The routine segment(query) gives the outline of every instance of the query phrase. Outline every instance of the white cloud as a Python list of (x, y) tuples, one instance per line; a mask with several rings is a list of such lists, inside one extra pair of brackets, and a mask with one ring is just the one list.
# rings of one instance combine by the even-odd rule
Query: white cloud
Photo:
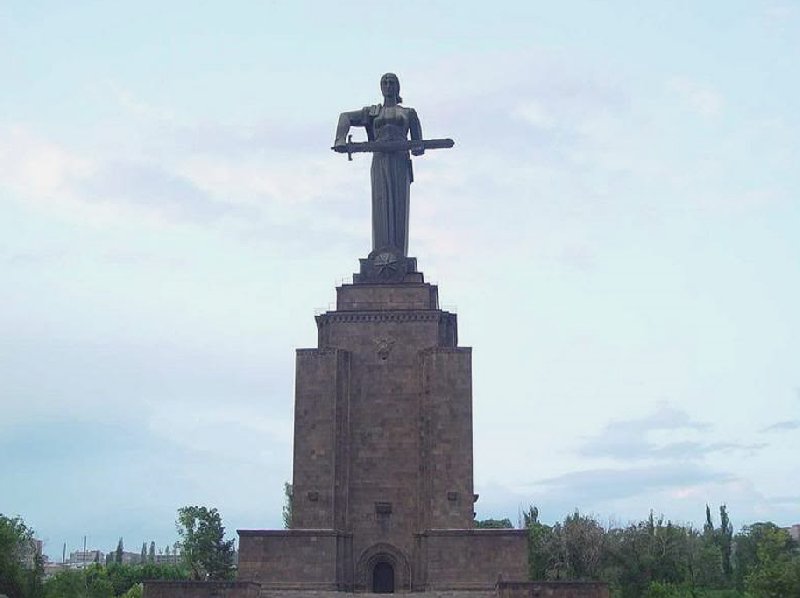
[(26, 128), (19, 125), (12, 125), (0, 128), (0, 185), (5, 186), (18, 193), (37, 201), (48, 202), (57, 202), (71, 199), (71, 194), (67, 193), (72, 181), (89, 176), (94, 168), (94, 161), (69, 151), (60, 145), (35, 134)]
[(684, 77), (673, 77), (668, 83), (668, 89), (675, 94), (684, 107), (704, 117), (714, 117), (718, 116), (722, 113), (724, 106), (724, 99), (717, 91), (708, 86), (703, 85)]

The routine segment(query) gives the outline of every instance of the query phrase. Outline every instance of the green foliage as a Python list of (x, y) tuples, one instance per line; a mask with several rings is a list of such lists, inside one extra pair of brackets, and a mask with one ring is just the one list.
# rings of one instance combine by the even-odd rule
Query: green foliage
[(767, 598), (793, 596), (800, 596), (800, 555), (794, 542), (786, 531), (775, 526), (762, 529), (756, 548), (756, 562), (745, 579), (745, 586), (749, 595), (759, 598)]
[(122, 563), (123, 554), (124, 550), (123, 539), (124, 538), (120, 537), (118, 543), (114, 556), (114, 562), (118, 564)]
[(122, 564), (113, 564), (106, 569), (108, 578), (111, 583), (116, 596), (124, 595), (133, 587), (147, 580), (180, 580), (189, 578), (189, 572), (184, 568), (170, 564), (157, 565), (152, 563), (130, 565)]
[(282, 516), (285, 530), (291, 528), (293, 515), (293, 486), (288, 482), (284, 482), (284, 504), (282, 510)]
[(43, 568), (41, 556), (37, 553), (33, 538), (33, 530), (27, 527), (23, 520), (18, 517), (11, 518), (0, 514), (0, 592), (15, 598), (37, 597), (41, 595), (41, 590)]
[(143, 583), (138, 583), (130, 588), (128, 591), (121, 595), (121, 598), (143, 598)]
[(740, 590), (744, 590), (746, 579), (758, 564), (758, 547), (766, 537), (781, 530), (775, 524), (767, 522), (759, 522), (743, 527), (741, 532), (736, 535), (734, 539), (735, 548), (734, 559), (734, 572), (735, 586)]
[(523, 516), (528, 533), (529, 572), (531, 579), (574, 580), (598, 579), (600, 562), (603, 548), (605, 530), (593, 518), (582, 515), (577, 511), (566, 517), (563, 523), (557, 523), (552, 527), (541, 524), (538, 519), (538, 509), (532, 506)]
[(45, 598), (84, 598), (88, 595), (85, 575), (85, 571), (75, 570), (63, 570), (47, 580), (44, 584), (44, 594)]
[(113, 563), (106, 567), (93, 565), (83, 570), (64, 570), (47, 580), (44, 585), (44, 598), (112, 598), (116, 597), (133, 598), (141, 598), (143, 591), (142, 582), (146, 580), (179, 580), (188, 578), (188, 571), (173, 565), (157, 565), (149, 563), (130, 565)]
[(176, 526), (181, 542), (181, 551), (184, 562), (190, 572), (192, 579), (201, 580), (205, 579), (216, 580), (231, 579), (233, 572), (233, 540), (225, 541), (224, 536), (224, 529), (221, 518), (216, 508), (210, 510), (205, 507), (193, 506), (187, 506), (178, 510), (178, 518), (176, 522)]
[[(622, 527), (616, 526), (606, 529), (594, 518), (576, 511), (551, 527), (540, 522), (537, 507), (531, 507), (523, 516), (528, 535), (529, 572), (531, 579), (578, 580), (599, 580), (609, 583), (611, 595), (619, 598), (666, 597), (740, 598), (744, 595), (731, 587), (739, 566), (738, 536), (734, 538), (727, 510), (724, 506), (720, 508), (720, 528), (714, 528), (710, 508), (706, 508), (706, 522), (701, 532), (691, 526), (676, 524), (650, 513), (647, 519)], [(784, 579), (792, 579), (791, 569), (783, 567)], [(742, 555), (745, 559), (754, 550), (743, 550)], [(754, 588), (757, 581), (754, 576), (751, 584)], [(755, 562), (759, 559), (754, 556), (750, 560)]]
[(474, 524), (476, 529), (508, 529), (513, 528), (513, 525), (509, 519), (505, 518), (506, 519), (494, 519), (476, 520)]
[(720, 527), (717, 531), (716, 536), (717, 545), (719, 546), (722, 558), (722, 569), (726, 582), (731, 582), (733, 578), (732, 556), (733, 540), (733, 527), (728, 517), (726, 505), (719, 506), (720, 516)]
[(523, 513), (524, 526), (528, 531), (528, 551), (529, 575), (531, 580), (547, 579), (547, 572), (550, 565), (549, 546), (551, 542), (552, 532), (552, 528), (539, 522), (539, 512), (537, 507), (531, 506), (528, 511)]
[(114, 598), (114, 588), (108, 577), (106, 569), (98, 564), (94, 564), (82, 570), (64, 570), (47, 580), (44, 585), (44, 598)]

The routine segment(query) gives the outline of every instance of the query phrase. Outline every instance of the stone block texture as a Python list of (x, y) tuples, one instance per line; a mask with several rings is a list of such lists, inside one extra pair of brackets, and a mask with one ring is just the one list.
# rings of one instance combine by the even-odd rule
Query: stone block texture
[(240, 531), (240, 580), (256, 580), (266, 588), (299, 588), (363, 592), (375, 589), (379, 567), (390, 573), (389, 585), (396, 591), (480, 589), (492, 592), (499, 575), (507, 579), (525, 579), (527, 571), (525, 537), (520, 531), (474, 530), (471, 349), (457, 346), (457, 316), (439, 309), (437, 287), (418, 281), (391, 284), (351, 284), (337, 288), (337, 309), (317, 316), (318, 347), (297, 350), (296, 367), (292, 529), (287, 532)]
[(341, 564), (351, 558), (350, 537), (331, 530), (239, 530), (239, 558), (238, 579), (259, 582), (262, 587), (277, 589), (302, 589), (335, 590), (347, 587), (351, 581), (342, 577)]
[(261, 589), (259, 584), (248, 582), (212, 582), (190, 581), (149, 581), (144, 584), (143, 598), (259, 598)]
[(535, 581), (531, 582), (500, 582), (496, 588), (497, 598), (609, 598), (609, 588), (607, 584), (599, 582), (581, 582), (559, 581), (544, 582)]
[(417, 566), (426, 580), (428, 589), (492, 590), (500, 580), (526, 580), (528, 572), (527, 551), (527, 530), (503, 529), (448, 529), (444, 530), (429, 530), (418, 535)]
[[(424, 283), (420, 272), (394, 284), (359, 282), (337, 288), (337, 309), (317, 316), (318, 347), (297, 350), (296, 363), (292, 521), (290, 530), (240, 530), (238, 580), (259, 585), (262, 598), (319, 597), (335, 592), (413, 591), (432, 598), (488, 598), (496, 595), (497, 580), (523, 580), (527, 578), (526, 532), (519, 530), (473, 530), (474, 513), (471, 348), (458, 347), (456, 315), (439, 309), (437, 287)], [(192, 595), (159, 593), (162, 586), (147, 584), (148, 598)], [(228, 592), (249, 592), (251, 586), (237, 586)], [(247, 595), (230, 593), (231, 598)]]

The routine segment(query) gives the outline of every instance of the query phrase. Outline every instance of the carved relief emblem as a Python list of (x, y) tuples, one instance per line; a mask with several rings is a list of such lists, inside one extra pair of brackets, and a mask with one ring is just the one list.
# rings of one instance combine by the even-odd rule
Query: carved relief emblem
[(394, 339), (387, 337), (380, 337), (374, 341), (376, 346), (376, 350), (378, 355), (381, 360), (385, 360), (387, 359), (392, 348), (395, 343)]
[(398, 262), (398, 258), (393, 254), (386, 251), (375, 256), (373, 263), (379, 277), (386, 278), (392, 277), (398, 270), (399, 265)]

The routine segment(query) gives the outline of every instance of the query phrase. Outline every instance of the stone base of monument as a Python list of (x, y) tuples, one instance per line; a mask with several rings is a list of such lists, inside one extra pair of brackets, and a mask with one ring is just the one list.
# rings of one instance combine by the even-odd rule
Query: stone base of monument
[(392, 247), (385, 247), (374, 250), (365, 258), (360, 259), (360, 271), (353, 276), (355, 284), (376, 283), (380, 284), (395, 283), (424, 283), (423, 273), (417, 271), (417, 263), (416, 258), (404, 256), (402, 252)]
[(260, 598), (261, 590), (260, 584), (245, 582), (178, 581), (159, 581), (144, 581), (144, 597), (149, 598), (209, 598), (213, 597), (224, 598)]
[(563, 598), (605, 598), (609, 591), (604, 584), (524, 582), (528, 575), (526, 529), (474, 529), (473, 457), (471, 348), (458, 346), (457, 315), (440, 309), (437, 286), (425, 283), (413, 259), (380, 249), (364, 260), (352, 283), (338, 287), (336, 309), (316, 316), (318, 347), (297, 350), (296, 361), (292, 524), (289, 530), (239, 530), (239, 557), (237, 583), (146, 582), (144, 598), (339, 598), (342, 594), (412, 592), (426, 598), (524, 598), (543, 596)]
[[(147, 581), (145, 585), (144, 598), (344, 598), (360, 598), (377, 597), (379, 594), (332, 591), (328, 590), (301, 590), (266, 588), (254, 583), (229, 582)], [(412, 593), (417, 598), (604, 598), (609, 598), (609, 590), (607, 584), (595, 582), (548, 581), (550, 582), (498, 582), (493, 589), (485, 590), (432, 590)]]
[(527, 534), (525, 530), (502, 529), (496, 530), (466, 529), (431, 530), (413, 535), (413, 543), (408, 550), (401, 549), (402, 543), (396, 541), (380, 543), (354, 554), (353, 545), (361, 539), (350, 534), (328, 530), (295, 529), (291, 530), (240, 530), (239, 578), (258, 582), (264, 590), (322, 590), (346, 592), (368, 592), (376, 588), (376, 565), (383, 563), (391, 568), (392, 577), (390, 589), (397, 592), (447, 590), (474, 591), (493, 591), (498, 579), (524, 579), (527, 575)]

